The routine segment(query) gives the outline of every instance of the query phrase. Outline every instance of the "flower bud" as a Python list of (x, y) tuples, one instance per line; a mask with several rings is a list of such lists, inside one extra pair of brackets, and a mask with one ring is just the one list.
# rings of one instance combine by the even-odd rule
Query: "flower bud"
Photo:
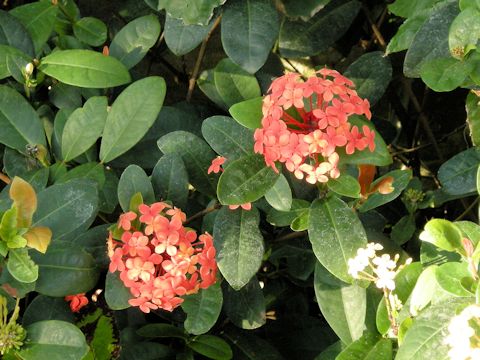
[(28, 63), (25, 68), (25, 73), (27, 77), (30, 77), (33, 73), (34, 69), (34, 65), (32, 63)]

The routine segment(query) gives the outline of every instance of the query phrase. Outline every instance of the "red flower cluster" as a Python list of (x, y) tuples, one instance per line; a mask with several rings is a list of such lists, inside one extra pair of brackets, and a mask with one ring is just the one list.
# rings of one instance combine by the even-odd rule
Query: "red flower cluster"
[(88, 302), (88, 298), (85, 295), (85, 293), (79, 293), (81, 294), (71, 295), (65, 296), (65, 301), (70, 302), (70, 308), (72, 312), (79, 312), (81, 308), (87, 305), (89, 301)]
[(375, 134), (367, 125), (360, 129), (346, 121), (351, 114), (365, 115), (369, 120), (371, 116), (368, 100), (359, 98), (351, 81), (336, 71), (325, 68), (318, 71), (316, 75), (302, 81), (299, 74), (289, 73), (274, 80), (270, 86), (269, 93), (263, 100), (263, 111), (262, 127), (255, 131), (255, 152), (264, 155), (266, 163), (276, 171), (275, 162), (285, 163), (287, 169), (295, 174), (298, 179), (305, 178), (307, 182), (314, 184), (318, 182), (325, 183), (331, 178), (338, 178), (340, 174), (338, 168), (339, 156), (336, 151), (338, 147), (345, 147), (346, 154), (351, 154), (358, 150), (364, 150), (367, 146), (371, 152), (375, 149), (374, 138)]
[(152, 309), (162, 309), (171, 311), (184, 301), (180, 296), (197, 293), (200, 288), (204, 289), (215, 283), (217, 268), (212, 236), (208, 232), (197, 237), (196, 231), (182, 226), (187, 217), (181, 210), (160, 201), (149, 206), (141, 204), (138, 209), (140, 214), (130, 211), (119, 216), (118, 227), (122, 233), (119, 241), (114, 239), (112, 232), (109, 233), (108, 246), (110, 261), (109, 272), (119, 271), (121, 280), (130, 291), (134, 298), (129, 301), (130, 305), (139, 307), (143, 312), (148, 313)]

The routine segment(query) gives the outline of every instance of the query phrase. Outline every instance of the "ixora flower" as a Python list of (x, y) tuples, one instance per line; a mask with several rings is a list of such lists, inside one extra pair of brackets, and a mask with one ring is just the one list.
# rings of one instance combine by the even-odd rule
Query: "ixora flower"
[(111, 229), (107, 242), (110, 261), (109, 269), (112, 273), (116, 271), (120, 272), (120, 278), (133, 296), (129, 301), (130, 305), (139, 307), (141, 311), (147, 313), (151, 310), (161, 309), (172, 311), (183, 302), (182, 296), (197, 293), (200, 288), (206, 289), (216, 281), (217, 265), (215, 259), (216, 252), (213, 246), (213, 239), (210, 234), (205, 233), (197, 237), (197, 233), (192, 229), (182, 226), (186, 219), (185, 214), (179, 209), (162, 202), (158, 202), (151, 205), (141, 204), (138, 208), (138, 213), (131, 211), (121, 215), (115, 229)]
[(480, 331), (480, 305), (474, 304), (467, 307), (457, 316), (453, 317), (448, 327), (448, 336), (444, 339), (444, 343), (450, 346), (450, 350), (448, 354), (451, 360), (471, 360), (480, 359)]
[(355, 91), (353, 82), (334, 70), (324, 68), (303, 82), (299, 74), (289, 73), (274, 80), (270, 86), (269, 93), (263, 100), (262, 114), (262, 127), (254, 132), (254, 151), (264, 156), (266, 164), (278, 172), (274, 162), (285, 163), (287, 169), (299, 179), (304, 179), (310, 183), (326, 183), (330, 178), (337, 179), (340, 175), (338, 168), (339, 156), (336, 149), (344, 147), (347, 154), (352, 154), (357, 150), (368, 149), (373, 152), (375, 148), (374, 140), (375, 134), (366, 124), (361, 129), (348, 123), (348, 117), (353, 114), (364, 115), (369, 119), (371, 118), (370, 107), (368, 100), (360, 98)]
[(79, 312), (81, 308), (87, 305), (89, 301), (88, 302), (88, 298), (85, 295), (85, 293), (82, 293), (74, 295), (69, 295), (65, 297), (65, 301), (70, 302), (70, 308), (72, 312)]

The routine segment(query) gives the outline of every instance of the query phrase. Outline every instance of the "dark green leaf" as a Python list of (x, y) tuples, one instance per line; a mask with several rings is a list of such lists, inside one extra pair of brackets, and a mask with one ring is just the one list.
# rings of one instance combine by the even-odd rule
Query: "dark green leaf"
[(215, 83), (214, 76), (214, 69), (210, 70), (206, 70), (201, 73), (197, 81), (197, 84), (201, 91), (212, 101), (219, 107), (223, 109), (227, 110), (229, 107), (222, 98), (219, 93)]
[(163, 78), (156, 76), (150, 76), (137, 81), (126, 88), (117, 98), (113, 104), (107, 116), (100, 149), (100, 159), (104, 162), (109, 162), (124, 153), (135, 145), (145, 134), (155, 121), (159, 113), (162, 106), (166, 91), (166, 85)]
[(130, 22), (118, 32), (113, 39), (109, 49), (110, 55), (118, 59), (129, 69), (131, 68), (140, 62), (146, 54), (150, 48), (154, 46), (160, 34), (161, 27), (157, 17), (154, 15), (147, 15), (138, 18)]
[(249, 282), (249, 283), (239, 290), (236, 291), (226, 284), (225, 291), (224, 307), (226, 314), (233, 324), (242, 329), (252, 330), (260, 327), (264, 325), (266, 321), (265, 299), (262, 290), (256, 277), (253, 277)]
[(227, 3), (222, 16), (222, 28), (221, 37), (223, 48), (231, 60), (250, 73), (254, 73), (262, 67), (266, 61), (273, 45), (278, 36), (279, 26), (279, 16), (273, 4), (267, 0), (241, 0)]
[(97, 265), (104, 268), (107, 267), (110, 262), (106, 249), (106, 241), (108, 232), (108, 228), (111, 224), (104, 224), (93, 227), (82, 233), (77, 237), (70, 242), (82, 248), (93, 256)]
[(186, 344), (196, 352), (207, 357), (211, 359), (218, 360), (227, 360), (232, 358), (232, 351), (229, 345), (222, 339), (216, 336), (210, 335), (201, 335)]
[(478, 166), (480, 165), (480, 148), (473, 147), (457, 154), (442, 164), (438, 172), (438, 177), (444, 189), (448, 194), (455, 195), (467, 195), (476, 192), (476, 178)]
[(389, 5), (388, 8), (392, 13), (400, 17), (409, 18), (417, 14), (422, 11), (433, 7), (437, 3), (444, 0), (418, 0), (414, 1), (406, 0), (396, 0), (394, 3)]
[(198, 293), (184, 297), (184, 301), (181, 305), (182, 308), (187, 315), (184, 325), (185, 329), (189, 334), (198, 335), (208, 332), (215, 324), (222, 308), (223, 299), (220, 284), (217, 280), (217, 283), (205, 289), (201, 289)]
[(137, 334), (143, 337), (151, 338), (176, 337), (174, 338), (186, 339), (187, 337), (186, 333), (180, 328), (176, 326), (168, 324), (160, 323), (154, 324), (148, 324), (144, 326), (137, 330)]
[(260, 219), (258, 211), (254, 208), (248, 212), (242, 209), (233, 211), (224, 206), (219, 212), (215, 220), (214, 232), (213, 236), (215, 240), (214, 245), (217, 251), (216, 257), (219, 268), (222, 274), (228, 282), (234, 289), (238, 290), (248, 283), (260, 267), (264, 252), (263, 238), (259, 229), (259, 223)]
[[(315, 255), (324, 267), (338, 278), (347, 283), (352, 283), (352, 279), (348, 272), (348, 260), (355, 257), (358, 249), (367, 245), (367, 237), (360, 221), (357, 216), (350, 207), (334, 195), (329, 198), (315, 201), (311, 204), (308, 233)], [(338, 254), (334, 257), (330, 254)]]
[(420, 74), (422, 79), (426, 84), (429, 87), (433, 90), (439, 92), (451, 91), (458, 87), (462, 84), (473, 69), (474, 65), (473, 63), (465, 61), (460, 61), (453, 58), (438, 58), (427, 62), (422, 65)]
[(152, 173), (151, 180), (157, 200), (169, 200), (176, 206), (180, 208), (185, 208), (189, 192), (188, 187), (188, 174), (182, 159), (177, 153), (169, 153), (161, 157), (155, 166)]
[(23, 25), (17, 18), (5, 11), (0, 10), (0, 44), (4, 45), (8, 45), (14, 48), (18, 49), (27, 54), (33, 57), (35, 55), (34, 46), (31, 38), (25, 27)]
[(151, 342), (136, 342), (132, 344), (128, 344), (123, 348), (121, 353), (120, 360), (163, 360), (172, 359), (173, 355), (174, 355), (168, 346), (162, 344)]
[(480, 98), (471, 91), (467, 96), (466, 102), (467, 120), (468, 125), (470, 130), (470, 135), (473, 145), (480, 146)]
[(199, 45), (207, 35), (213, 25), (212, 21), (209, 25), (185, 25), (181, 19), (172, 18), (168, 13), (165, 20), (165, 41), (168, 47), (175, 55), (180, 56), (188, 53)]
[(160, 10), (165, 9), (168, 14), (173, 17), (182, 19), (185, 24), (190, 25), (197, 24), (206, 25), (213, 16), (213, 10), (218, 6), (224, 3), (227, 0), (154, 0), (156, 10)]
[(114, 273), (108, 272), (106, 276), (105, 293), (105, 299), (109, 307), (113, 310), (122, 310), (130, 307), (130, 304), (127, 302), (133, 297), (131, 294), (129, 289), (125, 286), (123, 282), (119, 277), (119, 273), (117, 272)]
[(75, 49), (77, 50), (59, 50), (41, 59), (41, 63), (39, 69), (46, 74), (64, 83), (80, 87), (91, 88), (102, 88), (113, 87), (125, 84), (131, 81), (130, 75), (123, 64), (113, 57), (109, 56), (105, 56), (101, 53), (89, 50)]
[(416, 230), (415, 218), (411, 215), (404, 215), (392, 228), (391, 237), (393, 241), (399, 245), (402, 245), (412, 238), (413, 235)]
[(271, 168), (266, 166), (263, 156), (255, 154), (243, 157), (229, 164), (221, 176), (218, 185), (217, 191), (219, 200), (222, 204), (231, 205), (242, 204), (255, 201), (264, 195), (275, 183), (279, 175)]
[(357, 359), (368, 360), (391, 360), (393, 356), (392, 341), (389, 339), (380, 338), (377, 334), (367, 333), (362, 337), (345, 348), (336, 358), (336, 360), (353, 360)]
[(11, 76), (11, 71), (8, 67), (9, 59), (14, 58), (27, 63), (31, 61), (30, 57), (19, 50), (11, 46), (5, 45), (0, 45), (0, 79), (2, 79)]
[(282, 9), (288, 17), (295, 18), (300, 17), (302, 20), (307, 21), (312, 17), (319, 11), (324, 8), (324, 6), (332, 0), (306, 0), (299, 2), (296, 0), (281, 0), (282, 5), (283, 5)]
[(100, 20), (96, 18), (92, 17), (84, 17), (77, 21), (73, 25), (73, 31), (76, 37), (83, 42), (89, 45), (94, 46), (100, 46), (106, 41), (107, 37), (107, 28), (105, 24)]
[(58, 320), (65, 321), (70, 323), (74, 323), (74, 316), (66, 301), (62, 298), (55, 298), (42, 295), (37, 295), (26, 309), (22, 319), (22, 325), (27, 326), (39, 321), (50, 320)]
[(286, 178), (281, 173), (274, 185), (265, 193), (265, 198), (270, 205), (275, 209), (279, 211), (289, 211), (291, 207), (292, 203), (292, 192), (289, 184)]
[(230, 107), (229, 111), (233, 118), (240, 124), (247, 128), (254, 129), (261, 127), (261, 121), (263, 116), (262, 111), (262, 107), (263, 97), (258, 97), (237, 103)]
[(143, 169), (136, 165), (130, 165), (125, 169), (120, 178), (118, 186), (118, 197), (120, 205), (126, 213), (129, 209), (131, 198), (137, 193), (141, 193), (142, 197), (147, 205), (155, 201), (154, 191), (151, 182)]
[(429, 17), (431, 13), (432, 9), (425, 9), (406, 19), (404, 23), (399, 27), (396, 33), (390, 40), (387, 46), (386, 50), (386, 54), (394, 53), (405, 50), (409, 48), (416, 34), (421, 27)]
[(275, 226), (289, 226), (292, 222), (295, 219), (302, 214), (309, 211), (310, 203), (304, 200), (298, 199), (293, 199), (290, 211), (280, 211), (273, 209), (267, 214), (267, 221), (271, 224)]
[(265, 340), (253, 334), (249, 331), (242, 331), (234, 327), (230, 327), (223, 335), (232, 345), (233, 354), (233, 358), (237, 359), (252, 360), (282, 360), (284, 359), (278, 350)]
[(214, 174), (207, 174), (207, 170), (215, 156), (215, 154), (205, 142), (205, 141), (193, 134), (185, 131), (174, 131), (164, 136), (158, 140), (158, 146), (164, 154), (175, 153), (180, 155), (187, 169), (190, 181), (193, 186), (201, 192), (214, 197), (216, 193), (217, 181), (218, 177)]
[(48, 93), (49, 99), (56, 107), (60, 109), (65, 108), (70, 109), (74, 109), (78, 108), (82, 106), (82, 102), (81, 89), (77, 87), (58, 82), (58, 83), (53, 85)]

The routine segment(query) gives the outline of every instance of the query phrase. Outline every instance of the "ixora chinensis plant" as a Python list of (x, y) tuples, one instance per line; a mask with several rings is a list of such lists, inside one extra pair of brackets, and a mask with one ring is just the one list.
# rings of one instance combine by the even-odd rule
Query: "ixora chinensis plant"
[(480, 191), (479, 0), (360, 1), (356, 0), (152, 0), (138, 1), (10, 0), (0, 2), (0, 329), (0, 350), (3, 359), (136, 360), (159, 359), (381, 360), (476, 359), (479, 351), (479, 247), (478, 202)]

